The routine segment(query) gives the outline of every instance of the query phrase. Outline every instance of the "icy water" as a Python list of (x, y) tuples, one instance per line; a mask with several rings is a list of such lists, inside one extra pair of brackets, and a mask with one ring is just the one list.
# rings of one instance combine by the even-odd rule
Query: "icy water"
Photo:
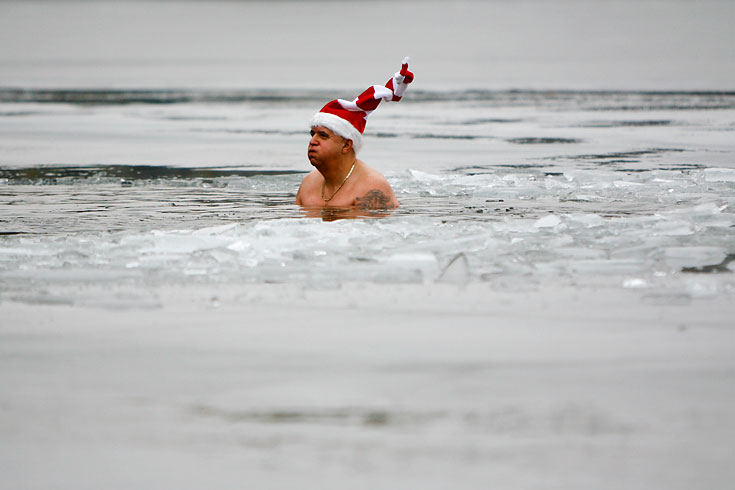
[[(696, 298), (735, 294), (733, 271), (735, 215), (735, 93), (465, 91), (458, 96), (421, 91), (371, 117), (363, 159), (386, 173), (402, 205), (398, 210), (353, 218), (342, 210), (304, 210), (292, 204), (308, 163), (303, 155), (307, 140), (304, 120), (328, 95), (312, 91), (84, 91), (4, 90), (0, 92), (0, 122), (3, 146), (0, 265), (3, 299), (27, 302), (135, 306), (159, 285), (189, 283), (300, 283), (333, 287), (346, 282), (406, 283), (485, 282), (505, 290), (532, 290), (540, 281), (553, 280), (561, 284), (639, 289), (644, 300), (678, 304)], [(136, 285), (148, 288), (143, 296), (129, 295)], [(110, 284), (126, 289), (126, 303), (116, 299), (121, 293)]]

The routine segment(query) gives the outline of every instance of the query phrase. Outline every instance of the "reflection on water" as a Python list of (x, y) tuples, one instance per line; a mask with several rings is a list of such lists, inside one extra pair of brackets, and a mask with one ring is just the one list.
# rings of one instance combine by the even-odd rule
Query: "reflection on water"
[(329, 206), (321, 207), (307, 207), (300, 207), (305, 217), (310, 218), (319, 218), (327, 222), (343, 219), (365, 219), (384, 218), (392, 215), (395, 210), (379, 210), (363, 209), (355, 207), (346, 208)]

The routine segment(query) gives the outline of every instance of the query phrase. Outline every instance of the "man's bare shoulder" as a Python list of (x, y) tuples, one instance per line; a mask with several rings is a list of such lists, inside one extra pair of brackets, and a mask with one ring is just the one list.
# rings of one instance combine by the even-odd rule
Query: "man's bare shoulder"
[(355, 200), (355, 205), (364, 209), (389, 209), (398, 207), (399, 205), (392, 188), (385, 177), (379, 172), (371, 168), (368, 168), (359, 193)]
[(314, 189), (318, 188), (321, 184), (322, 179), (321, 175), (317, 170), (313, 170), (304, 177), (297, 193), (296, 200), (296, 204), (301, 205), (305, 205), (310, 195), (314, 194)]
[(320, 185), (323, 178), (318, 170), (313, 170), (307, 174), (302, 181), (302, 185)]

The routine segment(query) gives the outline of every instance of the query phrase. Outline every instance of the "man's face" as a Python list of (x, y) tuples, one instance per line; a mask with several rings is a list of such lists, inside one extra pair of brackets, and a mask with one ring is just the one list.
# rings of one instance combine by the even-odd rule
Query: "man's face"
[(321, 126), (315, 126), (311, 128), (311, 137), (308, 147), (308, 156), (309, 160), (313, 166), (318, 167), (340, 156), (344, 150), (347, 140), (341, 136), (336, 134), (328, 128)]

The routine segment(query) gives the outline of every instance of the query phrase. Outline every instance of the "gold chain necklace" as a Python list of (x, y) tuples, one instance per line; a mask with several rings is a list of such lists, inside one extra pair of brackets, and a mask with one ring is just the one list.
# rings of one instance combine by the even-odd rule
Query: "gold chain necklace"
[(323, 181), (321, 188), (321, 196), (325, 203), (328, 203), (339, 191), (346, 182), (351, 175), (354, 169), (356, 164), (356, 159), (353, 163), (351, 168), (342, 182), (337, 188), (331, 196), (327, 199), (324, 194), (326, 180)]

